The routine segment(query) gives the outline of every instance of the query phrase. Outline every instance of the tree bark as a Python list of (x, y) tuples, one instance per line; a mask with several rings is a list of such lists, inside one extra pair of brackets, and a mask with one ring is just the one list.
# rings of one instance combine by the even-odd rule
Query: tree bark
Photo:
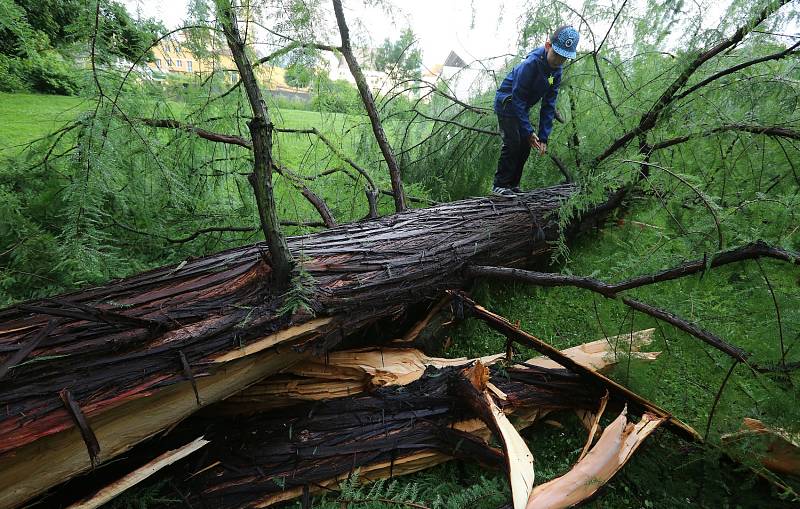
[(344, 14), (341, 0), (333, 0), (333, 5), (341, 37), (341, 51), (356, 82), (360, 94), (370, 120), (374, 135), (389, 169), (396, 212), (401, 212), (406, 209), (405, 198), (401, 176), (401, 171), (385, 133), (372, 95), (358, 62), (353, 53), (350, 41), (349, 31)]
[(288, 286), (294, 263), (279, 224), (274, 198), (272, 179), (272, 125), (269, 114), (251, 64), (245, 50), (245, 42), (240, 35), (236, 14), (228, 0), (221, 0), (218, 4), (219, 16), (228, 45), (231, 51), (249, 100), (253, 115), (252, 119), (248, 124), (252, 139), (252, 146), (254, 158), (254, 172), (248, 177), (254, 191), (258, 208), (260, 223), (270, 250), (273, 277), (276, 289), (281, 290)]
[[(345, 333), (352, 333), (382, 318), (400, 316), (409, 304), (438, 297), (444, 289), (464, 284), (464, 264), (519, 265), (550, 251), (549, 242), (560, 236), (555, 211), (577, 188), (564, 184), (512, 198), (476, 198), (337, 227), (323, 232), (287, 239), (293, 256), (302, 256), (303, 268), (316, 281), (311, 301), (318, 316), (280, 314), (281, 299), (263, 285), (272, 269), (261, 254), (269, 249), (261, 243), (159, 269), (110, 284), (51, 299), (25, 303), (0, 311), (0, 365), (6, 373), (0, 381), (0, 485), (14, 488), (0, 491), (0, 507), (16, 506), (37, 493), (92, 467), (85, 445), (58, 393), (67, 388), (99, 441), (98, 463), (103, 463), (198, 410), (198, 396), (203, 405), (211, 404), (315, 351), (325, 351), (338, 343)], [(52, 450), (64, 451), (60, 459), (46, 460)], [(197, 395), (190, 380), (196, 378)]]

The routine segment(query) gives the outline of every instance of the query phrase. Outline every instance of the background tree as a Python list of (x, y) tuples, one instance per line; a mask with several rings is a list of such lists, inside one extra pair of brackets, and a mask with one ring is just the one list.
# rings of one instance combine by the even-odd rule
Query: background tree
[(388, 38), (375, 50), (373, 59), (376, 70), (386, 72), (395, 81), (407, 79), (417, 79), (421, 78), (422, 50), (418, 47), (415, 35), (411, 28), (405, 28), (398, 39), (393, 41)]
[[(47, 93), (74, 94), (78, 92), (82, 70), (75, 62), (85, 45), (93, 36), (95, 14), (102, 19), (96, 39), (103, 49), (95, 54), (96, 60), (116, 58), (132, 61), (140, 57), (164, 30), (160, 22), (150, 19), (134, 20), (122, 4), (111, 0), (102, 0), (97, 11), (94, 3), (68, 0), (48, 0), (44, 2), (21, 0), (1, 0), (0, 8), (0, 90), (30, 90)], [(147, 61), (150, 57), (148, 52), (143, 60)]]

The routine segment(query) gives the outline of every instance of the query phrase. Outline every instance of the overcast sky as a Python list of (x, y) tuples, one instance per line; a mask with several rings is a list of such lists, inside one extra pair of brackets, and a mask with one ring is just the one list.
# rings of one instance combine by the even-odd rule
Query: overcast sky
[[(528, 1), (518, 0), (395, 0), (396, 14), (393, 20), (378, 8), (365, 8), (362, 0), (345, 0), (344, 4), (349, 18), (358, 17), (367, 29), (374, 46), (379, 44), (387, 37), (395, 40), (403, 28), (410, 26), (418, 38), (423, 52), (423, 63), (428, 67), (443, 62), (452, 49), (468, 62), (514, 52), (519, 32), (517, 28), (518, 19)], [(168, 28), (178, 27), (186, 16), (187, 0), (124, 0), (134, 14), (138, 6), (144, 16), (160, 18)]]
[[(416, 35), (423, 53), (423, 64), (428, 68), (443, 62), (451, 50), (455, 51), (468, 63), (517, 52), (516, 46), (520, 30), (519, 23), (521, 15), (536, 0), (392, 0), (394, 15), (390, 16), (382, 9), (364, 6), (367, 0), (343, 0), (351, 32), (368, 36), (368, 46), (379, 46), (385, 38), (397, 39), (404, 28), (410, 26)], [(188, 0), (123, 0), (133, 13), (140, 11), (143, 16), (160, 18), (168, 28), (178, 28), (186, 17)], [(702, 12), (704, 28), (716, 27), (731, 0), (697, 0), (686, 5), (688, 18)], [(593, 24), (592, 28), (600, 37), (607, 29), (607, 24)], [(628, 1), (628, 8), (635, 6), (641, 10), (649, 0)], [(670, 44), (681, 44), (682, 33), (675, 33)], [(590, 49), (588, 34), (582, 33), (583, 39), (581, 47)], [(579, 10), (583, 2), (579, 0), (564, 0)], [(502, 66), (502, 58), (486, 65), (496, 68)], [(795, 33), (798, 29), (796, 21), (788, 32)], [(323, 42), (337, 44), (337, 40)], [(331, 13), (331, 25), (335, 24)]]

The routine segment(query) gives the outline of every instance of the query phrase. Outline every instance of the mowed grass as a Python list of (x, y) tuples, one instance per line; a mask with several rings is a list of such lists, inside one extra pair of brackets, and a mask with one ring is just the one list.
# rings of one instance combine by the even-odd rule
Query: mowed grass
[[(12, 155), (19, 152), (29, 143), (49, 134), (75, 119), (82, 113), (94, 107), (94, 102), (88, 99), (79, 97), (20, 93), (0, 93), (0, 155)], [(286, 109), (272, 109), (272, 120), (277, 127), (296, 128), (306, 128), (315, 127), (335, 142), (359, 122), (357, 117), (341, 114), (323, 114), (313, 111)], [(285, 159), (287, 164), (298, 164), (313, 159), (313, 154), (308, 152), (308, 135), (280, 135), (276, 146), (276, 155)], [(173, 105), (173, 111), (179, 114), (184, 109), (177, 102)]]
[(15, 93), (17, 94), (0, 93), (0, 155), (19, 152), (29, 142), (46, 135), (74, 119), (83, 111), (90, 107), (90, 103), (85, 99), (79, 97)]

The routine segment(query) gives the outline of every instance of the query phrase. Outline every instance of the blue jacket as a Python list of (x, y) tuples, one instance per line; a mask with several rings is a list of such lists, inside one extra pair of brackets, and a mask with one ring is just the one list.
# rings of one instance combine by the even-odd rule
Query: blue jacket
[[(532, 106), (541, 100), (540, 116), (538, 127), (538, 138), (545, 143), (550, 135), (555, 114), (555, 105), (562, 74), (562, 67), (552, 68), (547, 64), (545, 47), (540, 47), (528, 54), (524, 61), (517, 65), (513, 69), (503, 81), (497, 91), (494, 106), (495, 111), (498, 116), (519, 118), (520, 124), (520, 131), (527, 139), (534, 132), (529, 119), (529, 112)], [(548, 80), (552, 76), (552, 84)]]

